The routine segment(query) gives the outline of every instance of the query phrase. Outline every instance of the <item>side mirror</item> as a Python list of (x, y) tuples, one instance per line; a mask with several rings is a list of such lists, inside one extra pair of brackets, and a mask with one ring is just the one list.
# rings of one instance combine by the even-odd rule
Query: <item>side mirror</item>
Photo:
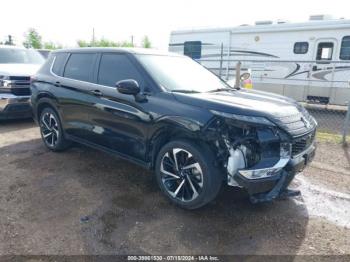
[(250, 78), (250, 73), (248, 72), (244, 72), (246, 73), (241, 74), (240, 79), (242, 81), (246, 80)]
[(127, 80), (122, 80), (117, 82), (116, 85), (117, 90), (122, 94), (130, 95), (134, 95), (135, 96), (140, 93), (140, 88), (138, 82), (132, 79), (125, 79)]

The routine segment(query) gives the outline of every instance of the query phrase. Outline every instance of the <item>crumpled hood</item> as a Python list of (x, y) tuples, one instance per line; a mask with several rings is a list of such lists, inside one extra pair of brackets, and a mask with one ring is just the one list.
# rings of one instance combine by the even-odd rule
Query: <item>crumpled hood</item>
[(39, 69), (42, 66), (39, 64), (0, 64), (0, 76), (31, 76), (35, 74)]
[(229, 113), (259, 116), (266, 116), (270, 118), (289, 116), (297, 114), (301, 112), (300, 107), (294, 100), (286, 97), (270, 93), (252, 90), (241, 89), (241, 90), (226, 91), (211, 93), (195, 93), (191, 94), (175, 93), (174, 94), (177, 99), (182, 102), (191, 105), (205, 108), (209, 110), (214, 110)]

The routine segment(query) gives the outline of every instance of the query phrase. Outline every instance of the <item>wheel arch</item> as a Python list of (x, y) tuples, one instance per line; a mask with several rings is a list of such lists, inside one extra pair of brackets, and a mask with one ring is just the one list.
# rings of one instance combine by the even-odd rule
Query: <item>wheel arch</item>
[(208, 143), (205, 136), (203, 136), (201, 131), (202, 125), (198, 124), (200, 123), (184, 118), (176, 117), (171, 119), (167, 117), (166, 121), (157, 124), (161, 124), (159, 128), (154, 132), (152, 136), (149, 140), (149, 153), (150, 165), (151, 169), (154, 169), (157, 156), (161, 148), (167, 143), (174, 140), (187, 140), (196, 141), (201, 144)]
[(57, 103), (56, 99), (51, 96), (43, 94), (42, 96), (38, 96), (38, 97), (34, 114), (37, 121), (39, 121), (40, 116), (42, 111), (46, 108), (49, 107), (53, 109), (57, 114), (60, 119), (61, 119), (57, 105)]

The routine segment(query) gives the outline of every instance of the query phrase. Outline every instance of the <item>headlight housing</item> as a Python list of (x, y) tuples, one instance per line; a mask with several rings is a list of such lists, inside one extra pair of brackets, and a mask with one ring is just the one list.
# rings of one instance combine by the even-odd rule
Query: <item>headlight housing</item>
[(8, 76), (0, 76), (0, 88), (11, 88), (12, 84), (12, 81), (10, 80)]
[(246, 170), (240, 170), (238, 171), (240, 174), (248, 179), (261, 179), (271, 177), (275, 175), (279, 174), (280, 171), (286, 166), (289, 161), (289, 159), (287, 158), (281, 158), (273, 167), (260, 169)]
[(278, 162), (273, 166), (268, 168), (256, 169), (247, 169), (239, 170), (240, 174), (248, 179), (258, 179), (267, 178), (278, 174), (287, 164), (290, 160), (292, 147), (291, 143), (280, 143), (280, 158)]
[(214, 110), (210, 110), (210, 112), (214, 114), (222, 117), (231, 119), (247, 123), (248, 124), (262, 125), (271, 126), (275, 126), (275, 124), (266, 118), (264, 117), (257, 116), (253, 116), (241, 115), (223, 112), (218, 111)]

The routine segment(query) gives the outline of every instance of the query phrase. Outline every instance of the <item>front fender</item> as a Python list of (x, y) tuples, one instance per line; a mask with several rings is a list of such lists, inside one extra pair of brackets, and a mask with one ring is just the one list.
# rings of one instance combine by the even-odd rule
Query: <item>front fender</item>
[(148, 146), (148, 156), (153, 169), (157, 154), (161, 148), (163, 146), (170, 141), (176, 139), (191, 139), (204, 140), (206, 136), (202, 136), (201, 133), (206, 123), (202, 123), (193, 119), (187, 117), (173, 116), (163, 116), (155, 121), (150, 134)]
[(165, 116), (156, 120), (155, 123), (158, 124), (163, 123), (167, 125), (173, 125), (179, 127), (184, 128), (188, 131), (193, 132), (200, 131), (200, 130), (203, 126), (203, 124), (196, 120), (185, 117), (177, 116)]

